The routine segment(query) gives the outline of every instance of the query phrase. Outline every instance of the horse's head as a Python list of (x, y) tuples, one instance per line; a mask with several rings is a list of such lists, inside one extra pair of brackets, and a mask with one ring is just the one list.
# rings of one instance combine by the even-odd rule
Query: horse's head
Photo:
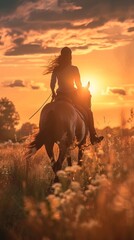
[(91, 94), (89, 90), (89, 86), (90, 84), (89, 81), (86, 87), (82, 87), (79, 91), (78, 89), (78, 93), (80, 104), (86, 107), (91, 107)]

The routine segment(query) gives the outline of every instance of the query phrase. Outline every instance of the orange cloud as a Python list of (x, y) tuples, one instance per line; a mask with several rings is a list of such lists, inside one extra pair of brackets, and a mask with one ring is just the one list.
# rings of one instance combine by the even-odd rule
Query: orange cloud
[(127, 94), (125, 89), (121, 88), (111, 88), (107, 89), (110, 90), (108, 91), (114, 94), (124, 95), (125, 96)]
[(12, 1), (5, 0), (0, 6), (1, 19), (0, 20), (0, 53), (8, 56), (12, 56), (28, 54), (48, 54), (57, 53), (64, 45), (68, 45), (73, 50), (80, 54), (89, 52), (95, 49), (108, 49), (125, 45), (132, 41), (134, 34), (133, 15), (134, 9), (134, 5), (132, 1), (114, 1), (107, 0), (107, 2), (103, 0), (101, 1), (74, 0), (70, 1), (60, 0), (50, 0), (46, 1), (42, 0), (24, 0), (20, 1), (16, 0)]
[(17, 88), (15, 87), (19, 88), (28, 89), (28, 88), (34, 90), (42, 90), (46, 91), (47, 89), (44, 84), (45, 83), (37, 82), (39, 83), (32, 81), (30, 83), (22, 80), (15, 80), (13, 81), (6, 81), (2, 83), (3, 88), (4, 87)]

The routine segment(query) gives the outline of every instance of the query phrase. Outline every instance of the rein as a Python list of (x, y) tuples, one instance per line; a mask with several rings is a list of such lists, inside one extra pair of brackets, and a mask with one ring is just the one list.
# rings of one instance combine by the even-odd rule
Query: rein
[(52, 95), (51, 93), (49, 96), (41, 106), (36, 112), (29, 117), (29, 120), (38, 113), (41, 109), (47, 102)]

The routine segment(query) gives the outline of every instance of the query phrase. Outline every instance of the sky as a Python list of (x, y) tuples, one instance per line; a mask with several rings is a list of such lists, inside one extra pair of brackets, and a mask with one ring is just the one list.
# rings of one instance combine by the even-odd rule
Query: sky
[(79, 68), (82, 83), (85, 85), (90, 81), (90, 88), (92, 95), (92, 108), (94, 115), (96, 127), (101, 128), (108, 125), (112, 126), (116, 126), (122, 123), (123, 118), (128, 118), (131, 109), (134, 105), (134, 9), (134, 0), (11, 0), (0, 0), (0, 97), (6, 97), (14, 103), (20, 116), (20, 124), (28, 121), (38, 124), (39, 118), (39, 112), (30, 120), (29, 117), (43, 104), (50, 94), (50, 75), (43, 76), (44, 68), (52, 58), (59, 55), (61, 49), (65, 46), (71, 47), (73, 55), (73, 64)]

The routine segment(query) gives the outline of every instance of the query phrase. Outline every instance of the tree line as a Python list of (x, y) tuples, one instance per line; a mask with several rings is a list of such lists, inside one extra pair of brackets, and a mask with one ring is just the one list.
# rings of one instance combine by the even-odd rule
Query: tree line
[[(24, 140), (26, 136), (28, 136), (33, 133), (36, 128), (37, 130), (37, 128), (36, 124), (33, 124), (29, 122), (24, 123), (19, 129), (16, 129), (16, 128), (19, 123), (20, 118), (19, 114), (16, 110), (15, 106), (12, 101), (11, 101), (5, 97), (0, 99), (0, 142), (4, 142), (10, 140), (11, 140), (14, 142), (19, 141), (19, 142)], [(130, 127), (129, 129), (120, 127), (110, 128), (109, 126), (101, 130), (97, 129), (98, 133), (100, 130), (100, 134), (105, 134), (103, 133), (110, 134), (119, 135), (121, 134), (125, 136), (133, 136), (134, 134), (134, 112), (133, 107), (130, 111), (130, 116), (127, 122), (129, 123)]]
[(29, 122), (24, 123), (19, 129), (16, 129), (17, 125), (18, 126), (20, 118), (19, 114), (16, 110), (15, 106), (12, 101), (9, 100), (9, 99), (5, 97), (0, 99), (0, 142), (6, 142), (4, 141), (12, 140), (13, 142), (18, 141), (22, 141), (24, 137), (29, 135), (33, 133), (34, 129), (35, 129), (37, 128), (36, 124), (32, 124)]

